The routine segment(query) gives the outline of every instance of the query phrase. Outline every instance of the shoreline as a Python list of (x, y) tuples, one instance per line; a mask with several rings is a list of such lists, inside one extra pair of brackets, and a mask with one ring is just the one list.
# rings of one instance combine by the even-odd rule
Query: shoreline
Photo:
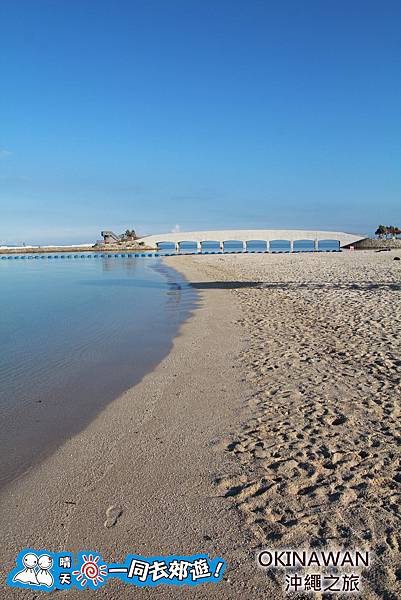
[[(355, 548), (372, 552), (376, 559), (363, 577), (363, 597), (369, 600), (400, 596), (398, 527), (401, 492), (401, 426), (399, 422), (401, 363), (397, 357), (401, 319), (399, 263), (386, 253), (359, 252), (321, 255), (222, 255), (163, 259), (186, 277), (202, 299), (191, 317), (182, 325), (168, 356), (136, 386), (109, 405), (90, 425), (0, 498), (4, 536), (3, 568), (12, 568), (15, 549), (25, 547), (100, 551), (107, 561), (122, 559), (126, 553), (153, 555), (204, 553), (225, 558), (229, 566), (220, 585), (179, 590), (180, 598), (260, 600), (261, 595), (276, 600), (283, 598), (283, 571), (264, 573), (256, 566), (255, 554), (262, 548)], [(96, 597), (131, 598), (138, 590), (113, 582), (98, 590)], [(145, 597), (177, 598), (177, 591), (164, 587), (140, 592)], [(31, 598), (28, 593), (6, 589), (4, 598)], [(69, 590), (64, 597), (78, 598), (80, 593)], [(45, 493), (36, 498), (37, 480)], [(106, 512), (117, 515), (110, 527)]]
[(97, 247), (89, 245), (82, 246), (57, 246), (35, 247), (3, 248), (0, 247), (0, 255), (51, 254), (76, 253), (99, 253), (97, 254), (116, 253), (120, 254), (128, 253), (155, 252), (154, 248), (144, 246), (134, 247), (117, 247), (112, 245), (104, 247)]
[[(23, 386), (17, 404), (7, 403), (7, 393), (2, 394), (2, 452), (3, 458), (0, 473), (0, 491), (15, 479), (22, 477), (74, 435), (79, 434), (104, 408), (127, 390), (138, 384), (171, 350), (173, 340), (178, 333), (181, 323), (187, 319), (197, 305), (197, 294), (177, 271), (157, 261), (149, 269), (156, 274), (161, 283), (160, 290), (155, 288), (151, 295), (157, 294), (162, 316), (159, 320), (155, 307), (153, 315), (143, 315), (142, 319), (149, 319), (149, 324), (158, 321), (158, 328), (154, 333), (148, 332), (148, 337), (138, 349), (137, 344), (121, 337), (111, 342), (108, 349), (96, 355), (96, 349), (80, 337), (81, 333), (77, 331), (73, 342), (76, 355), (81, 355), (82, 365), (89, 351), (90, 357), (83, 368), (77, 361), (70, 368), (71, 356), (65, 351), (53, 365), (51, 355), (45, 361), (48, 372), (44, 370), (43, 361), (30, 366), (31, 378), (38, 370), (46, 383), (49, 378), (51, 382), (42, 384), (37, 380), (31, 380), (34, 391), (29, 396), (29, 391)], [(133, 304), (136, 297), (133, 292), (130, 296), (123, 296), (117, 300)], [(112, 323), (115, 328), (128, 327), (117, 315)], [(113, 306), (109, 312), (123, 314), (122, 310)], [(8, 397), (13, 398), (14, 391), (12, 387)], [(52, 374), (53, 370), (59, 374), (58, 379)], [(126, 311), (124, 316), (129, 317), (131, 313)], [(142, 330), (134, 327), (133, 331), (138, 332)], [(103, 331), (102, 342), (107, 332)], [(98, 335), (103, 324), (99, 324)]]
[[(228, 561), (228, 569), (218, 590), (212, 584), (179, 591), (183, 598), (213, 598), (217, 592), (222, 599), (244, 598), (259, 599), (261, 588), (267, 592), (272, 585), (254, 565), (255, 541), (246, 533), (242, 534), (240, 514), (232, 512), (232, 504), (219, 489), (219, 481), (227, 475), (238, 476), (238, 465), (223, 449), (247, 412), (244, 401), (249, 391), (235, 366), (242, 342), (238, 330), (234, 325), (236, 308), (226, 291), (201, 291), (201, 303), (181, 327), (170, 352), (141, 382), (108, 405), (85, 429), (70, 439), (25, 476), (10, 484), (0, 497), (3, 538), (2, 570), (12, 569), (16, 551), (26, 547), (72, 550), (92, 549), (101, 552), (107, 561), (120, 560), (128, 553), (151, 555), (207, 553), (211, 556), (222, 556)], [(109, 598), (113, 593), (120, 598), (130, 598), (136, 590), (114, 581), (98, 590), (96, 597)], [(176, 597), (176, 591), (164, 587), (141, 592), (145, 596)], [(30, 598), (32, 592), (8, 588), (3, 591), (3, 598)], [(204, 267), (187, 267), (184, 274), (187, 278), (191, 271), (195, 280), (204, 280)], [(60, 597), (78, 598), (79, 592), (60, 592)], [(111, 527), (107, 522), (109, 513), (118, 515)], [(38, 483), (43, 493), (37, 495)]]

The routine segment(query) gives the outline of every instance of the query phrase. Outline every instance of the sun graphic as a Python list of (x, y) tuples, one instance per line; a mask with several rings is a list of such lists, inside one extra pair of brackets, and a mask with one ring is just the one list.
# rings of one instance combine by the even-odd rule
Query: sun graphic
[(82, 564), (79, 570), (72, 571), (75, 576), (77, 581), (81, 583), (80, 584), (83, 588), (90, 581), (95, 587), (100, 584), (104, 583), (107, 572), (107, 567), (105, 564), (99, 565), (100, 556), (98, 555), (89, 554), (88, 556), (82, 554)]

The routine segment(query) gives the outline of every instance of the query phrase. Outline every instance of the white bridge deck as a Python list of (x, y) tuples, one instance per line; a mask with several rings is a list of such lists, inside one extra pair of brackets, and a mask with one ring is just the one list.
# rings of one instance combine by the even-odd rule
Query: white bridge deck
[(166, 243), (173, 244), (178, 252), (182, 243), (196, 243), (198, 249), (202, 249), (202, 244), (208, 242), (214, 242), (218, 243), (221, 249), (224, 249), (224, 244), (228, 242), (241, 242), (245, 250), (248, 242), (256, 241), (265, 243), (268, 251), (271, 242), (282, 241), (289, 242), (292, 251), (294, 247), (294, 242), (307, 240), (313, 241), (315, 250), (318, 246), (319, 241), (324, 241), (328, 240), (338, 242), (340, 247), (351, 245), (366, 237), (356, 234), (351, 234), (342, 232), (326, 231), (292, 230), (276, 230), (257, 229), (253, 230), (224, 230), (170, 233), (151, 235), (143, 237), (138, 240), (144, 242), (147, 246), (159, 249), (160, 245)]

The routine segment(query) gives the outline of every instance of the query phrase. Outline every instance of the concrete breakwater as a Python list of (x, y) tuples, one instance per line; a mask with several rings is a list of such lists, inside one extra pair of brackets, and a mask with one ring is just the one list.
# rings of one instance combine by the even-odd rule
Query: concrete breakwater
[(387, 248), (396, 249), (401, 249), (401, 239), (396, 238), (394, 239), (367, 238), (356, 242), (353, 245), (355, 249), (367, 250), (370, 249), (374, 250)]

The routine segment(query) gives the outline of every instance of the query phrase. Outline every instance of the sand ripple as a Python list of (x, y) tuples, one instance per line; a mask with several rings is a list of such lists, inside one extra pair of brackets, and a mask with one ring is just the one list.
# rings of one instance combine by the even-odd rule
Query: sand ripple
[(221, 478), (216, 482), (221, 493), (233, 500), (261, 545), (281, 547), (311, 547), (338, 546), (370, 549), (376, 554), (376, 562), (366, 575), (364, 598), (401, 598), (400, 548), (401, 456), (400, 384), (401, 380), (400, 337), (401, 330), (400, 269), (392, 254), (382, 255), (369, 252), (349, 252), (338, 255), (252, 256), (223, 257), (214, 262), (215, 276), (235, 294), (243, 309), (240, 323), (246, 342), (239, 362), (252, 391), (246, 403), (253, 408), (253, 418), (226, 447), (242, 465), (242, 474), (235, 479)]

